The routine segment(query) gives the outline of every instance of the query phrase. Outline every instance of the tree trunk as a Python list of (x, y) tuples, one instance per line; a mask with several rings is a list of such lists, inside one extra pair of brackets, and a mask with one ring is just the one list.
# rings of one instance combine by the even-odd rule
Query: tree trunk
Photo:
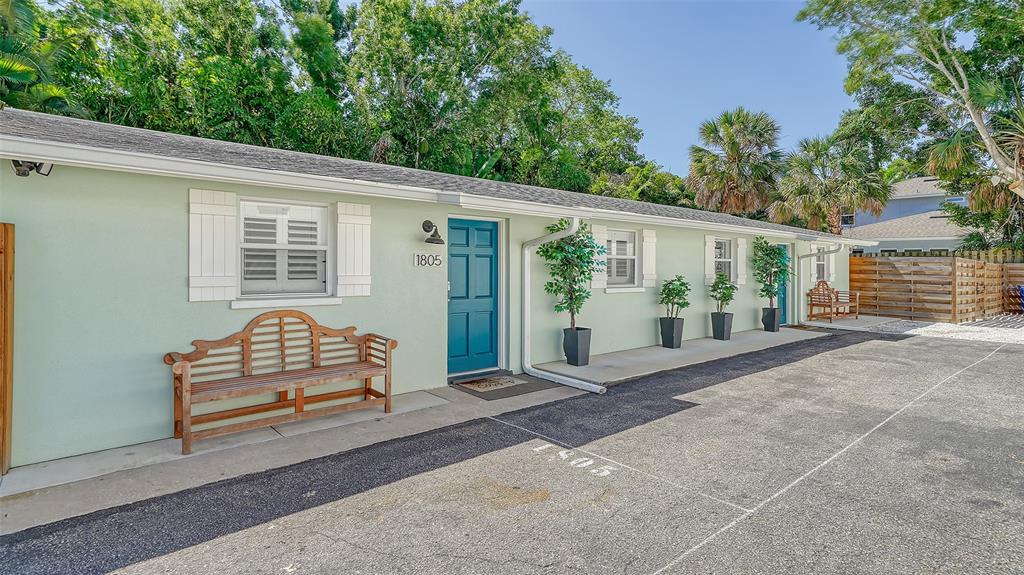
[(841, 212), (841, 208), (833, 208), (827, 216), (827, 223), (830, 233), (841, 235), (842, 231)]

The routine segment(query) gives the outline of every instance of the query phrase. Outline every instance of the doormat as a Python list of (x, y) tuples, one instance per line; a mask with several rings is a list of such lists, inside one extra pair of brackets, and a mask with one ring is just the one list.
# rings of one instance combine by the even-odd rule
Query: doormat
[(560, 384), (523, 374), (514, 376), (504, 375), (498, 375), (461, 383), (452, 384), (453, 387), (485, 400), (503, 399), (537, 391), (558, 387)]

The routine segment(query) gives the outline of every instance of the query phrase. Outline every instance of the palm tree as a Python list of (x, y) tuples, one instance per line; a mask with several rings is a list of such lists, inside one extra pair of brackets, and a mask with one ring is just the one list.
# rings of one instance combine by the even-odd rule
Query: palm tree
[(776, 221), (786, 221), (795, 215), (806, 219), (810, 228), (818, 229), (825, 223), (830, 233), (840, 234), (842, 230), (841, 215), (847, 211), (868, 211), (877, 215), (881, 213), (892, 194), (892, 186), (879, 171), (871, 169), (866, 152), (854, 142), (827, 137), (805, 139), (800, 142), (797, 151), (788, 156), (786, 173), (779, 181), (779, 199), (769, 207), (769, 216)]
[(36, 6), (29, 0), (0, 0), (0, 108), (7, 104), (20, 108), (55, 113), (78, 113), (72, 105), (69, 91), (51, 82), (51, 66), (67, 52), (62, 44), (38, 37), (36, 26)]
[(766, 207), (781, 167), (783, 155), (778, 148), (779, 126), (771, 116), (763, 112), (750, 112), (740, 107), (734, 110), (724, 112), (717, 118), (703, 122), (698, 130), (702, 146), (691, 146), (690, 151), (690, 172), (687, 183), (695, 190), (697, 203), (701, 208), (734, 214), (755, 212)]

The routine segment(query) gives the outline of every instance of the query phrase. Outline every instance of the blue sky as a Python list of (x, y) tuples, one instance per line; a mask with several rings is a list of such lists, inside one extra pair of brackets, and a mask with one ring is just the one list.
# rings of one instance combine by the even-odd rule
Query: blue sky
[(791, 148), (802, 138), (832, 132), (843, 110), (855, 106), (842, 87), (846, 72), (845, 59), (835, 53), (833, 36), (808, 23), (795, 22), (795, 16), (804, 3), (796, 1), (675, 0), (649, 1), (613, 0), (524, 0), (522, 7), (539, 24), (554, 28), (553, 46), (568, 51), (577, 63), (593, 70), (598, 78), (611, 81), (612, 88), (621, 98), (621, 112), (637, 117), (645, 135), (639, 147), (645, 155), (681, 176), (687, 172), (687, 149), (696, 142), (698, 123), (736, 105), (768, 112), (782, 124), (781, 146)]

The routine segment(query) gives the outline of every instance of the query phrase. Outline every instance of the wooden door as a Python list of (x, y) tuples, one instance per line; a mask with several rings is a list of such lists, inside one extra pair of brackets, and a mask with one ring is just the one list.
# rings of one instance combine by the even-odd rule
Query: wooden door
[(4, 474), (9, 470), (11, 461), (11, 429), (12, 407), (13, 370), (12, 352), (13, 348), (14, 276), (14, 224), (0, 223), (0, 474)]

